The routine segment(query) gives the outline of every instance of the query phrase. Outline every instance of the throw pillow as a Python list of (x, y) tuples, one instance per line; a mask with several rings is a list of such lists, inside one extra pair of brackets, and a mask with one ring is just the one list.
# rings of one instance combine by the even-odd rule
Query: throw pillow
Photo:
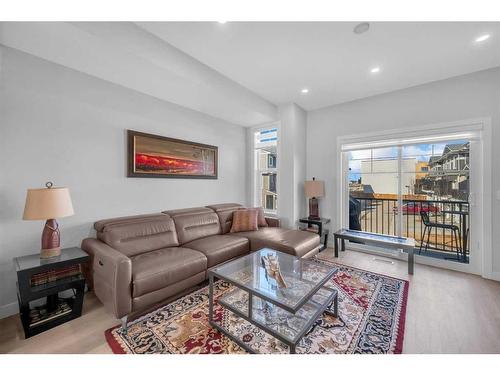
[(242, 210), (238, 210), (234, 211), (233, 216), (232, 226), (230, 232), (233, 233), (237, 232), (254, 231), (258, 230), (258, 225), (257, 221), (258, 217), (258, 211), (254, 209), (244, 209)]
[(258, 213), (257, 224), (258, 222), (258, 227), (266, 227), (268, 226), (267, 222), (265, 218), (264, 211), (262, 207), (257, 207), (253, 208), (250, 208), (256, 210)]

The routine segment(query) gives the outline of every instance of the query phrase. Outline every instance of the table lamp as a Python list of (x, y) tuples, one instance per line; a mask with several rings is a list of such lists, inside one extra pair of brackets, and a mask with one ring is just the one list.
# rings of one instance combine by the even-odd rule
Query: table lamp
[(56, 218), (70, 216), (74, 214), (72, 203), (68, 189), (64, 187), (53, 187), (53, 182), (46, 182), (46, 188), (38, 189), (28, 189), (23, 217), (23, 220), (46, 220), (41, 239), (41, 251), (40, 258), (49, 258), (61, 255), (60, 240), (60, 233), (58, 224)]
[(323, 181), (316, 181), (314, 177), (313, 177), (312, 181), (305, 181), (305, 185), (304, 185), (306, 197), (309, 198), (309, 219), (320, 219), (319, 213), (318, 198), (324, 197), (324, 185)]

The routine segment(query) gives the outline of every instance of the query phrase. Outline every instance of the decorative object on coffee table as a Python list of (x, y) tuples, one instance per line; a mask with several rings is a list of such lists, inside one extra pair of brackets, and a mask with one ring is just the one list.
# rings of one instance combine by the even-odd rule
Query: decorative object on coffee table
[(53, 187), (53, 182), (46, 182), (46, 188), (38, 189), (28, 189), (23, 217), (23, 220), (47, 220), (42, 233), (40, 258), (49, 258), (61, 255), (59, 225), (55, 219), (73, 215), (74, 212), (70, 196), (69, 189), (64, 187)]
[(185, 178), (194, 178), (217, 179), (218, 173), (218, 148), (214, 146), (182, 140), (128, 130), (128, 177)]
[(262, 262), (268, 276), (275, 280), (280, 288), (287, 288), (287, 285), (281, 273), (278, 258), (272, 254), (268, 254), (261, 257)]
[[(14, 258), (14, 263), (17, 274), (17, 291), (20, 315), (26, 338), (33, 336), (73, 319), (81, 316), (85, 283), (85, 279), (81, 269), (90, 259), (87, 253), (79, 248), (74, 247), (61, 250), (61, 256), (54, 258), (42, 259), (36, 254)], [(58, 293), (66, 290), (73, 290), (74, 296), (67, 298), (60, 298)], [(41, 306), (30, 306), (30, 302), (46, 297), (46, 303)]]
[(320, 217), (319, 213), (318, 198), (324, 197), (324, 185), (323, 181), (318, 181), (314, 178), (310, 181), (306, 181), (304, 186), (305, 192), (306, 197), (309, 198), (309, 219), (319, 219)]

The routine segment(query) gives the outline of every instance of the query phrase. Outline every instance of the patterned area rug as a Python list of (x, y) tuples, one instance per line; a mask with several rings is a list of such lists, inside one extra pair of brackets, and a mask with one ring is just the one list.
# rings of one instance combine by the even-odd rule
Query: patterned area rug
[[(339, 296), (339, 318), (324, 314), (312, 327), (297, 347), (297, 353), (319, 354), (382, 353), (402, 353), (406, 309), (409, 282), (406, 281), (317, 259), (336, 268), (336, 272), (327, 285), (338, 290)], [(151, 353), (202, 354), (214, 353), (225, 354), (242, 354), (247, 352), (223, 334), (211, 327), (208, 321), (208, 287), (204, 287), (153, 312), (138, 318), (129, 324), (128, 334), (122, 334), (118, 326), (105, 331), (106, 338), (114, 353), (143, 354)], [(244, 320), (215, 304), (215, 320), (221, 324), (259, 353), (288, 353), (287, 346)], [(235, 287), (219, 280), (214, 287), (215, 299), (230, 291)]]

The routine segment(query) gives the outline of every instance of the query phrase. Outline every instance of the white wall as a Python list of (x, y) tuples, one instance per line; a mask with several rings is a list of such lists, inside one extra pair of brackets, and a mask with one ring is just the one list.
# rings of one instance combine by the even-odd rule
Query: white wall
[(278, 211), (284, 226), (291, 227), (296, 227), (298, 223), (298, 219), (306, 214), (305, 209), (304, 184), (306, 173), (306, 131), (307, 115), (304, 110), (294, 103), (288, 103), (278, 107), (280, 119), (279, 144), (278, 165), (278, 183), (279, 187), (278, 204)]
[[(0, 162), (0, 317), (16, 310), (15, 278), (12, 262), (12, 257), (39, 252), (42, 221), (21, 221), (27, 187), (42, 187), (49, 179), (59, 186), (66, 186), (70, 188), (75, 211), (75, 216), (61, 219), (62, 247), (79, 245), (82, 239), (93, 234), (92, 224), (95, 220), (117, 216), (156, 212), (163, 210), (225, 202), (246, 203), (246, 180), (245, 129), (240, 127), (98, 79), (0, 45), (0, 148), (2, 155)], [(219, 178), (215, 180), (126, 178), (126, 128), (219, 146)]]
[(308, 112), (307, 141), (307, 178), (314, 176), (325, 180), (326, 197), (321, 200), (322, 215), (333, 219), (332, 227), (337, 228), (335, 217), (340, 203), (336, 202), (338, 181), (337, 182), (336, 149), (336, 138), (341, 135), (358, 134), (380, 130), (401, 129), (412, 129), (421, 125), (484, 117), (492, 117), (492, 185), (493, 261), (493, 269), (500, 277), (500, 247), (494, 244), (500, 244), (500, 200), (496, 199), (496, 191), (500, 190), (500, 163), (494, 161), (500, 160), (500, 97), (500, 68), (488, 70), (372, 97)]
[(251, 91), (131, 22), (0, 22), (0, 44), (10, 47), (125, 87), (222, 119), (245, 126), (251, 126), (276, 120), (277, 112), (276, 106)]

